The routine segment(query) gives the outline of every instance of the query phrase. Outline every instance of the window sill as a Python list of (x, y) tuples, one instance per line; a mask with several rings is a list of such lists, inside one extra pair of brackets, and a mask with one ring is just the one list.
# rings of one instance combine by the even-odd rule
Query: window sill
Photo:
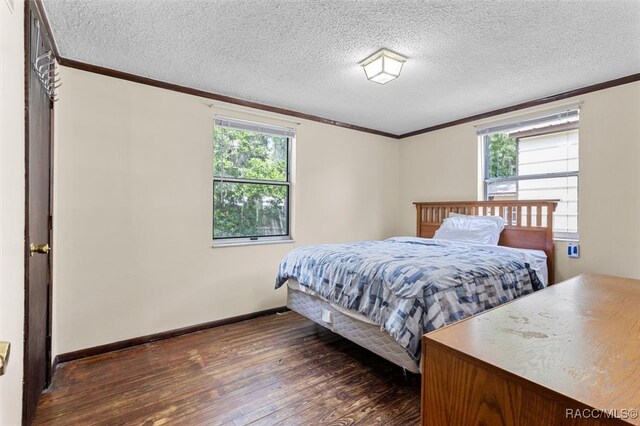
[(278, 244), (286, 244), (295, 243), (295, 240), (291, 239), (284, 239), (280, 240), (268, 240), (258, 241), (226, 242), (228, 243), (222, 242), (213, 242), (212, 248), (236, 247), (241, 246), (263, 245)]
[(553, 241), (556, 242), (566, 242), (579, 243), (579, 239), (576, 235), (576, 237), (553, 237)]

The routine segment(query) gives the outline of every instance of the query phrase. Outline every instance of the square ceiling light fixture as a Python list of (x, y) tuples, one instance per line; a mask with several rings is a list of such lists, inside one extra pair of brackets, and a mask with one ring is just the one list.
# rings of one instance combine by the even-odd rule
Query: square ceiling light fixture
[(367, 79), (368, 79), (377, 83), (384, 84), (398, 77), (401, 71), (403, 64), (407, 58), (386, 49), (381, 49), (360, 63), (360, 64), (364, 69)]

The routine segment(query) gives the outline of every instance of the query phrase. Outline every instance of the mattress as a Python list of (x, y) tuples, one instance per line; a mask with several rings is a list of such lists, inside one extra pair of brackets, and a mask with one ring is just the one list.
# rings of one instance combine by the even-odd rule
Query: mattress
[(420, 372), (420, 340), (424, 333), (452, 323), (544, 287), (547, 281), (546, 265), (544, 252), (489, 246), (406, 237), (394, 237), (389, 240), (303, 247), (290, 252), (281, 263), (276, 281), (276, 288), (287, 282), (289, 308), (411, 372)]
[(403, 368), (414, 373), (420, 373), (419, 367), (416, 363), (389, 333), (381, 330), (380, 326), (374, 323), (366, 317), (355, 312), (350, 311), (323, 299), (312, 291), (300, 286), (296, 279), (289, 278), (287, 285), (287, 306), (292, 310), (378, 355)]

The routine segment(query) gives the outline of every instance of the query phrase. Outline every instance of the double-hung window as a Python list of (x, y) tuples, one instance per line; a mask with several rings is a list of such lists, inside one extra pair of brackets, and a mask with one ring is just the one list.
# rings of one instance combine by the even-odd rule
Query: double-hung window
[(268, 125), (218, 116), (215, 120), (214, 130), (213, 169), (213, 238), (216, 243), (231, 242), (285, 240), (290, 238), (290, 155), (292, 142), (295, 136), (293, 129)]
[(513, 200), (558, 199), (559, 203), (554, 214), (554, 238), (574, 239), (578, 237), (578, 230), (579, 130), (579, 109), (568, 109), (563, 111), (539, 116), (534, 118), (479, 129), (478, 134), (483, 145), (484, 159), (484, 194), (486, 200)]

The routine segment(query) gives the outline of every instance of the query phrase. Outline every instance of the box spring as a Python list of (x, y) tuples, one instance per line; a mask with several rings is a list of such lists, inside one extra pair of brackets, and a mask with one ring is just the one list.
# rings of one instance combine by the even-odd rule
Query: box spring
[(411, 358), (402, 346), (386, 331), (381, 330), (380, 326), (372, 323), (365, 317), (357, 313), (344, 314), (345, 308), (338, 308), (329, 302), (315, 295), (300, 291), (304, 287), (299, 287), (298, 283), (290, 279), (287, 287), (288, 295), (287, 306), (292, 310), (310, 319), (320, 325), (338, 334), (401, 367), (415, 373), (420, 373), (417, 363)]

